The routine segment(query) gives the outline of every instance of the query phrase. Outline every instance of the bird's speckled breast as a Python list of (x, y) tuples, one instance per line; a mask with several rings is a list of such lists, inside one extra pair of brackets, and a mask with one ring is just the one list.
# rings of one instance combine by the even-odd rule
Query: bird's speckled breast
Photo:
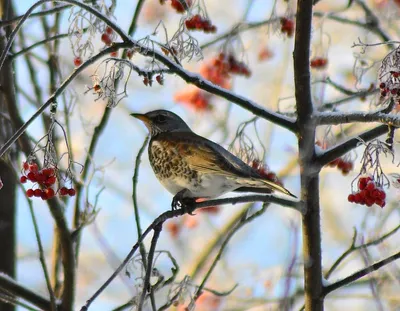
[[(149, 150), (149, 159), (154, 172), (157, 178), (161, 181), (168, 179), (179, 179), (176, 181), (180, 184), (184, 182), (192, 184), (199, 183), (200, 181), (197, 171), (191, 170), (189, 166), (179, 153), (178, 148), (182, 148), (186, 146), (179, 145), (162, 140), (154, 139), (150, 141)], [(177, 181), (182, 179), (182, 182)]]

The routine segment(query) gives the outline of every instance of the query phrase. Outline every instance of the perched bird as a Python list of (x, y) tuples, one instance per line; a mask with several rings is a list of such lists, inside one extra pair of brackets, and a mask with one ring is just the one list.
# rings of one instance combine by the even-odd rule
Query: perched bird
[(164, 110), (156, 110), (143, 114), (133, 113), (132, 116), (143, 121), (150, 133), (151, 138), (149, 144), (148, 153), (150, 163), (156, 176), (161, 183), (174, 197), (172, 204), (173, 210), (187, 199), (194, 201), (197, 198), (214, 198), (232, 191), (238, 191), (270, 193), (271, 191), (277, 191), (293, 197), (296, 197), (282, 186), (264, 178), (254, 169), (219, 145), (205, 138), (194, 133), (184, 121), (177, 114)]

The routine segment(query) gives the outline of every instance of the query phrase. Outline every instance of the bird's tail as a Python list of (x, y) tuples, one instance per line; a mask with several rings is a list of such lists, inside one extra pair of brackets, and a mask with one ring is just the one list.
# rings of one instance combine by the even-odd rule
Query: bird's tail
[(234, 190), (234, 191), (241, 192), (247, 192), (266, 193), (270, 193), (271, 191), (275, 191), (283, 193), (292, 197), (297, 198), (297, 197), (284, 187), (272, 181), (264, 179), (247, 178), (245, 179), (241, 179), (237, 181), (238, 183), (242, 185), (242, 186)]

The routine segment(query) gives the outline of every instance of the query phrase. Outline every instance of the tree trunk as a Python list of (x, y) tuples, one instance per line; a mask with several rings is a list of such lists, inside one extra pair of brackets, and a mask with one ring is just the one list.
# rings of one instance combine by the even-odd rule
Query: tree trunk
[[(0, 272), (8, 275), (15, 279), (16, 243), (15, 231), (16, 199), (16, 187), (18, 186), (16, 178), (11, 165), (17, 161), (17, 150), (13, 147), (0, 161), (0, 177), (4, 185), (0, 192)], [(6, 140), (13, 134), (14, 129), (10, 120), (8, 111), (10, 106), (16, 106), (13, 71), (12, 64), (6, 62), (0, 74), (0, 145), (3, 145)], [(13, 17), (12, 0), (0, 0), (0, 18), (5, 20)], [(15, 310), (14, 305), (4, 302), (0, 302), (0, 310), (5, 311), (11, 311)], [(0, 50), (4, 49), (7, 39), (3, 34), (0, 38)], [(13, 298), (5, 292), (0, 290), (0, 296), (6, 300), (6, 297)], [(6, 35), (8, 36), (10, 32), (9, 27), (6, 27)]]

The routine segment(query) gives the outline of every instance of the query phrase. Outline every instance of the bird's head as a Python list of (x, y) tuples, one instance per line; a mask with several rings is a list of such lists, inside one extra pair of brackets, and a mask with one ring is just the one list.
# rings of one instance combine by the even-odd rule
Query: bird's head
[(166, 132), (186, 132), (191, 131), (187, 124), (177, 115), (175, 113), (165, 110), (156, 110), (144, 114), (132, 113), (131, 116), (140, 119), (146, 126), (149, 130), (151, 136), (155, 136), (159, 133)]

